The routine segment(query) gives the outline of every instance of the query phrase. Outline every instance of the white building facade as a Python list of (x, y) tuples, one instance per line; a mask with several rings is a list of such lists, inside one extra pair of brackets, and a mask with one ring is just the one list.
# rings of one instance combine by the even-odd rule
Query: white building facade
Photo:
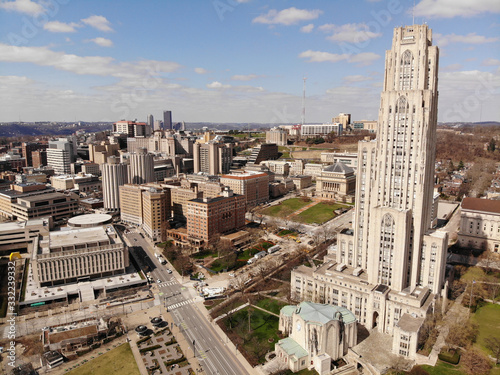
[[(404, 314), (410, 314), (412, 319), (424, 317), (432, 310), (436, 297), (443, 291), (445, 263), (448, 239), (447, 233), (432, 230), (433, 188), (437, 117), (437, 100), (438, 48), (432, 45), (432, 33), (426, 24), (403, 27), (394, 29), (392, 49), (386, 52), (386, 70), (378, 121), (379, 127), (376, 141), (360, 142), (358, 149), (358, 179), (356, 189), (356, 204), (353, 222), (353, 230), (345, 230), (338, 234), (338, 248), (335, 254), (331, 254), (328, 269), (320, 268), (307, 277), (307, 272), (292, 272), (292, 290), (304, 299), (309, 295), (344, 306), (354, 312), (359, 321), (369, 329), (375, 329), (392, 335), (400, 317)], [(412, 356), (416, 349), (406, 350), (406, 356)]]

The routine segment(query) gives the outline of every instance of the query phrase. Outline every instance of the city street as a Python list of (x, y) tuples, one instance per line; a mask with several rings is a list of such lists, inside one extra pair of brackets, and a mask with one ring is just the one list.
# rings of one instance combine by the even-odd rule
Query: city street
[[(239, 359), (245, 361), (242, 355), (229, 349), (204, 315), (199, 310), (194, 301), (201, 298), (195, 295), (194, 290), (189, 288), (178, 282), (178, 278), (183, 283), (187, 277), (181, 277), (169, 264), (161, 265), (154, 255), (153, 247), (138, 233), (130, 233), (126, 235), (132, 246), (141, 246), (149, 257), (152, 264), (151, 276), (156, 284), (153, 288), (159, 299), (158, 311), (168, 313), (172, 318), (174, 323), (179, 329), (197, 357), (205, 372), (210, 375), (221, 374), (231, 375), (236, 374), (249, 374), (246, 368), (241, 364)], [(155, 314), (156, 308), (152, 308), (151, 314)], [(173, 272), (169, 274), (166, 270), (170, 268)], [(156, 283), (159, 279), (162, 283)]]

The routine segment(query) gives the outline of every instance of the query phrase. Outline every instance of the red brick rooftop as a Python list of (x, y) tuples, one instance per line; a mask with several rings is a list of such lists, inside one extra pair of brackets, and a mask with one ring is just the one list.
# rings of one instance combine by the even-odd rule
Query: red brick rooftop
[(472, 210), (476, 211), (489, 212), (493, 213), (500, 214), (500, 200), (493, 200), (467, 197), (463, 199), (462, 204), (462, 209)]

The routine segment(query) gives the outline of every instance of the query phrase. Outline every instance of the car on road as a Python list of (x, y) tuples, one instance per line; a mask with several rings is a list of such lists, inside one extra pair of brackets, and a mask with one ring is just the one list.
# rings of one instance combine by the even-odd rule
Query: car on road
[(157, 281), (158, 284), (162, 283), (162, 281), (163, 280), (159, 279)]

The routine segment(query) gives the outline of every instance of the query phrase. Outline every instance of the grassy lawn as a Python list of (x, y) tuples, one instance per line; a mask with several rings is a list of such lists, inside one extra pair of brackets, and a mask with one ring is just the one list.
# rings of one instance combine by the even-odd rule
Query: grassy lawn
[(315, 223), (320, 224), (325, 222), (335, 217), (336, 215), (334, 211), (346, 205), (333, 203), (332, 204), (320, 202), (299, 214), (295, 217), (298, 221), (309, 224)]
[(238, 254), (237, 260), (239, 261), (243, 261), (245, 262), (251, 258), (256, 254), (261, 251), (267, 250), (270, 246), (271, 248), (275, 244), (269, 241), (263, 241), (258, 244), (239, 253)]
[[(129, 344), (128, 343), (121, 345), (75, 369), (68, 373), (72, 375), (106, 375), (110, 374), (131, 375), (140, 375), (140, 372), (136, 363)], [(93, 352), (97, 354), (102, 349), (98, 349)]]
[(279, 339), (278, 334), (279, 318), (257, 309), (251, 307), (250, 322), (251, 331), (248, 330), (248, 320), (249, 308), (247, 307), (238, 311), (232, 315), (230, 323), (229, 318), (223, 319), (222, 324), (224, 329), (233, 339), (238, 336), (237, 340), (243, 343), (237, 346), (246, 352), (246, 356), (252, 365), (254, 365), (265, 362), (265, 356), (268, 351), (273, 351), (275, 344)]
[(460, 370), (458, 365), (453, 365), (439, 360), (436, 364), (436, 366), (422, 365), (421, 367), (431, 375), (466, 375), (466, 373)]
[(281, 302), (271, 298), (266, 298), (268, 299), (262, 299), (255, 303), (255, 305), (273, 313), (278, 314), (279, 314), (280, 311), (282, 307), (283, 307), (287, 304), (283, 302)]
[(285, 159), (290, 159), (290, 152), (282, 152), (282, 154), (280, 158)]
[(476, 343), (479, 345), (480, 349), (486, 353), (492, 355), (491, 351), (486, 348), (484, 344), (484, 340), (489, 336), (500, 337), (500, 305), (492, 304), (487, 304), (477, 310), (472, 319), (479, 325), (479, 332)]
[(310, 203), (310, 201), (304, 201), (299, 198), (293, 198), (286, 200), (277, 205), (272, 206), (267, 208), (262, 211), (262, 214), (272, 216), (285, 217), (302, 208)]

